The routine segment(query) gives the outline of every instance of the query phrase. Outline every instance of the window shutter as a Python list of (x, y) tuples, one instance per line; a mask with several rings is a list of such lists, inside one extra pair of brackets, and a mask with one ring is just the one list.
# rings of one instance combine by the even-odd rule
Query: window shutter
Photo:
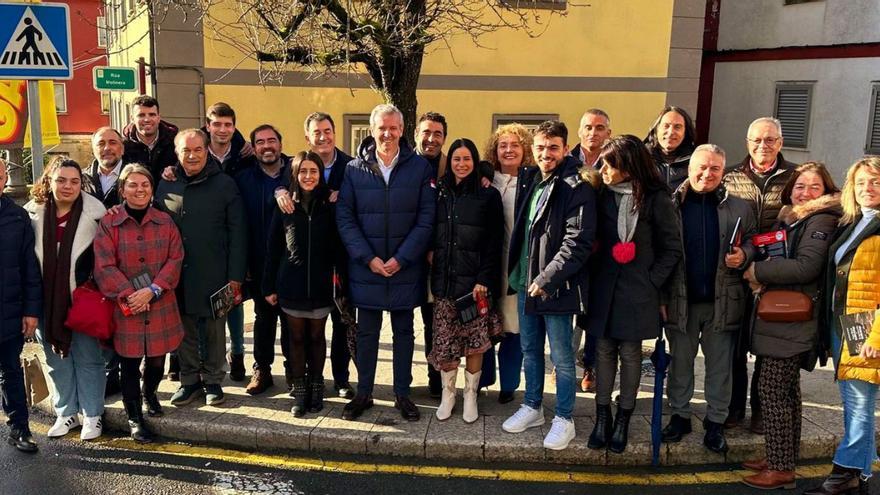
[(876, 84), (873, 89), (871, 98), (870, 119), (868, 123), (868, 132), (866, 150), (867, 154), (880, 154), (880, 84)]
[(775, 116), (782, 124), (784, 142), (785, 146), (790, 147), (806, 148), (808, 143), (809, 122), (811, 106), (811, 95), (812, 85), (798, 84), (789, 85), (777, 85), (776, 95)]

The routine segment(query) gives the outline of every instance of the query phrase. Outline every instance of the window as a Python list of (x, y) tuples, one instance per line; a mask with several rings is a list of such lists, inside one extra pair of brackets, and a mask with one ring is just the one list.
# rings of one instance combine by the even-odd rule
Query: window
[(101, 48), (106, 48), (108, 45), (107, 30), (106, 19), (103, 15), (96, 18), (97, 32), (98, 39), (97, 46)]
[(794, 148), (807, 148), (810, 119), (812, 89), (813, 83), (808, 82), (804, 83), (777, 83), (774, 115), (782, 124), (784, 143), (785, 147)]
[(66, 85), (63, 83), (59, 83), (55, 82), (54, 85), (54, 93), (55, 105), (56, 113), (63, 114), (67, 113)]
[(521, 124), (531, 131), (537, 128), (542, 123), (549, 120), (559, 120), (559, 114), (493, 114), (492, 125), (492, 133), (498, 126), (516, 123)]
[(880, 83), (875, 83), (872, 92), (869, 116), (866, 150), (866, 154), (880, 154)]
[(511, 8), (520, 9), (540, 9), (565, 10), (567, 2), (566, 0), (502, 0), (503, 4)]
[(101, 105), (101, 112), (103, 115), (107, 115), (110, 113), (111, 103), (110, 91), (100, 91)]
[(346, 114), (344, 117), (344, 128), (345, 132), (343, 145), (346, 152), (352, 156), (356, 156), (357, 150), (363, 140), (370, 135), (369, 118), (369, 114)]

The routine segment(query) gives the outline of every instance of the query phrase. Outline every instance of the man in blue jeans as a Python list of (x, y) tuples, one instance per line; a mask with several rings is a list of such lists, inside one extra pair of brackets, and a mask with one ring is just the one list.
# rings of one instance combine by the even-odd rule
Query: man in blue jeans
[[(543, 442), (545, 449), (561, 450), (565, 448), (576, 435), (572, 417), (575, 395), (575, 358), (572, 343), (573, 315), (585, 312), (588, 285), (587, 274), (583, 268), (592, 250), (596, 225), (595, 192), (590, 183), (585, 183), (578, 171), (579, 160), (567, 155), (567, 128), (561, 121), (547, 121), (536, 129), (532, 150), (538, 166), (521, 171), (515, 210), (515, 221), (511, 241), (508, 271), (510, 288), (518, 294), (518, 310), (526, 387), (523, 403), (519, 410), (504, 422), (503, 429), (511, 433), (518, 433), (545, 422), (541, 407), (544, 381), (544, 351), (545, 333), (550, 343), (551, 359), (556, 369), (557, 398), (555, 415), (551, 428)], [(596, 183), (595, 171), (585, 170), (582, 175)]]
[(25, 387), (20, 359), (25, 337), (33, 338), (42, 307), (41, 276), (34, 249), (35, 237), (28, 214), (2, 193), (7, 181), (7, 165), (0, 159), (0, 397), (3, 411), (7, 416), (10, 429), (8, 443), (20, 451), (32, 453), (38, 450), (29, 429)]

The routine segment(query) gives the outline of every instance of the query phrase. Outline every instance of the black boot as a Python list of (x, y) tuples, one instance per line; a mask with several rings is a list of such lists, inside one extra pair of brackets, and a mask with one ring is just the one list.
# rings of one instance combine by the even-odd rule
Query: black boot
[(593, 430), (589, 438), (587, 446), (591, 449), (602, 449), (606, 447), (612, 436), (612, 425), (613, 419), (610, 405), (602, 405), (596, 404), (596, 422)]
[(179, 361), (178, 357), (176, 353), (169, 354), (169, 360), (168, 377), (169, 381), (174, 381), (176, 382), (180, 380), (180, 368)]
[(831, 474), (827, 477), (821, 485), (805, 491), (803, 495), (827, 495), (850, 494), (858, 491), (858, 493), (867, 493), (867, 483), (862, 481), (860, 475), (860, 470), (846, 468), (833, 464), (832, 470)]
[(692, 425), (690, 417), (685, 418), (676, 414), (673, 414), (668, 424), (662, 431), (662, 443), (676, 443), (682, 440), (683, 436), (692, 432)]
[(304, 416), (308, 409), (309, 405), (309, 390), (307, 377), (303, 376), (304, 377), (294, 377), (292, 380), (292, 392), (294, 399), (294, 405), (291, 410), (291, 413), (296, 417), (300, 417)]
[(117, 394), (121, 391), (121, 385), (120, 370), (118, 362), (111, 362), (111, 364), (107, 366), (106, 371), (105, 398)]
[(705, 432), (703, 443), (705, 447), (714, 452), (720, 454), (724, 454), (728, 452), (729, 448), (724, 435), (724, 427), (722, 423), (716, 423), (712, 422), (705, 418), (703, 424)]
[(613, 431), (608, 447), (611, 452), (619, 454), (625, 451), (628, 441), (628, 429), (633, 409), (624, 409), (619, 406), (615, 417)]
[(234, 354), (230, 353), (228, 357), (228, 361), (230, 365), (230, 371), (229, 376), (231, 381), (240, 382), (245, 380), (246, 374), (244, 363), (244, 354)]
[(27, 453), (34, 453), (38, 451), (38, 447), (28, 427), (26, 426), (20, 427), (12, 426), (10, 432), (8, 439), (8, 443), (19, 451)]
[(153, 434), (147, 427), (144, 421), (141, 406), (141, 398), (133, 400), (124, 400), (124, 405), (128, 418), (128, 423), (130, 430), (130, 435), (132, 439), (139, 443), (150, 443), (153, 439)]
[(314, 413), (320, 412), (323, 408), (323, 397), (325, 384), (322, 376), (318, 378), (312, 378), (310, 385), (310, 394), (308, 411)]
[(143, 374), (143, 386), (142, 390), (145, 403), (147, 407), (147, 415), (151, 417), (159, 417), (165, 415), (162, 407), (156, 395), (156, 392), (163, 376), (163, 368), (158, 368), (146, 367)]

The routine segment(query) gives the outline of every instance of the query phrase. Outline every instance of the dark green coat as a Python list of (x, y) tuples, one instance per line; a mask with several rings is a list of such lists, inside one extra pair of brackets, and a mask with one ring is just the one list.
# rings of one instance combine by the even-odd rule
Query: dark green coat
[[(718, 214), (719, 236), (720, 249), (715, 280), (715, 298), (712, 331), (718, 332), (731, 331), (738, 331), (745, 316), (747, 298), (746, 287), (742, 279), (743, 269), (727, 269), (724, 259), (737, 219), (741, 217), (742, 248), (747, 258), (742, 268), (746, 268), (754, 256), (755, 252), (750, 240), (757, 230), (757, 222), (751, 206), (744, 200), (731, 196), (722, 185), (715, 192), (719, 195)], [(667, 332), (686, 332), (688, 315), (687, 282), (684, 254), (683, 255), (664, 290), (664, 302), (668, 305), (667, 311), (668, 321), (664, 324)], [(681, 205), (691, 185), (686, 180), (673, 195), (673, 203), (676, 214), (676, 220), (683, 243), (684, 238), (680, 211)]]
[(159, 208), (170, 214), (181, 232), (185, 253), (178, 298), (182, 313), (198, 317), (211, 317), (210, 296), (230, 281), (244, 282), (247, 265), (247, 232), (243, 204), (234, 180), (222, 172), (214, 160), (209, 159), (204, 169), (189, 182), (179, 164), (175, 169), (177, 180), (169, 182), (163, 179), (159, 184), (156, 194), (156, 202)]

